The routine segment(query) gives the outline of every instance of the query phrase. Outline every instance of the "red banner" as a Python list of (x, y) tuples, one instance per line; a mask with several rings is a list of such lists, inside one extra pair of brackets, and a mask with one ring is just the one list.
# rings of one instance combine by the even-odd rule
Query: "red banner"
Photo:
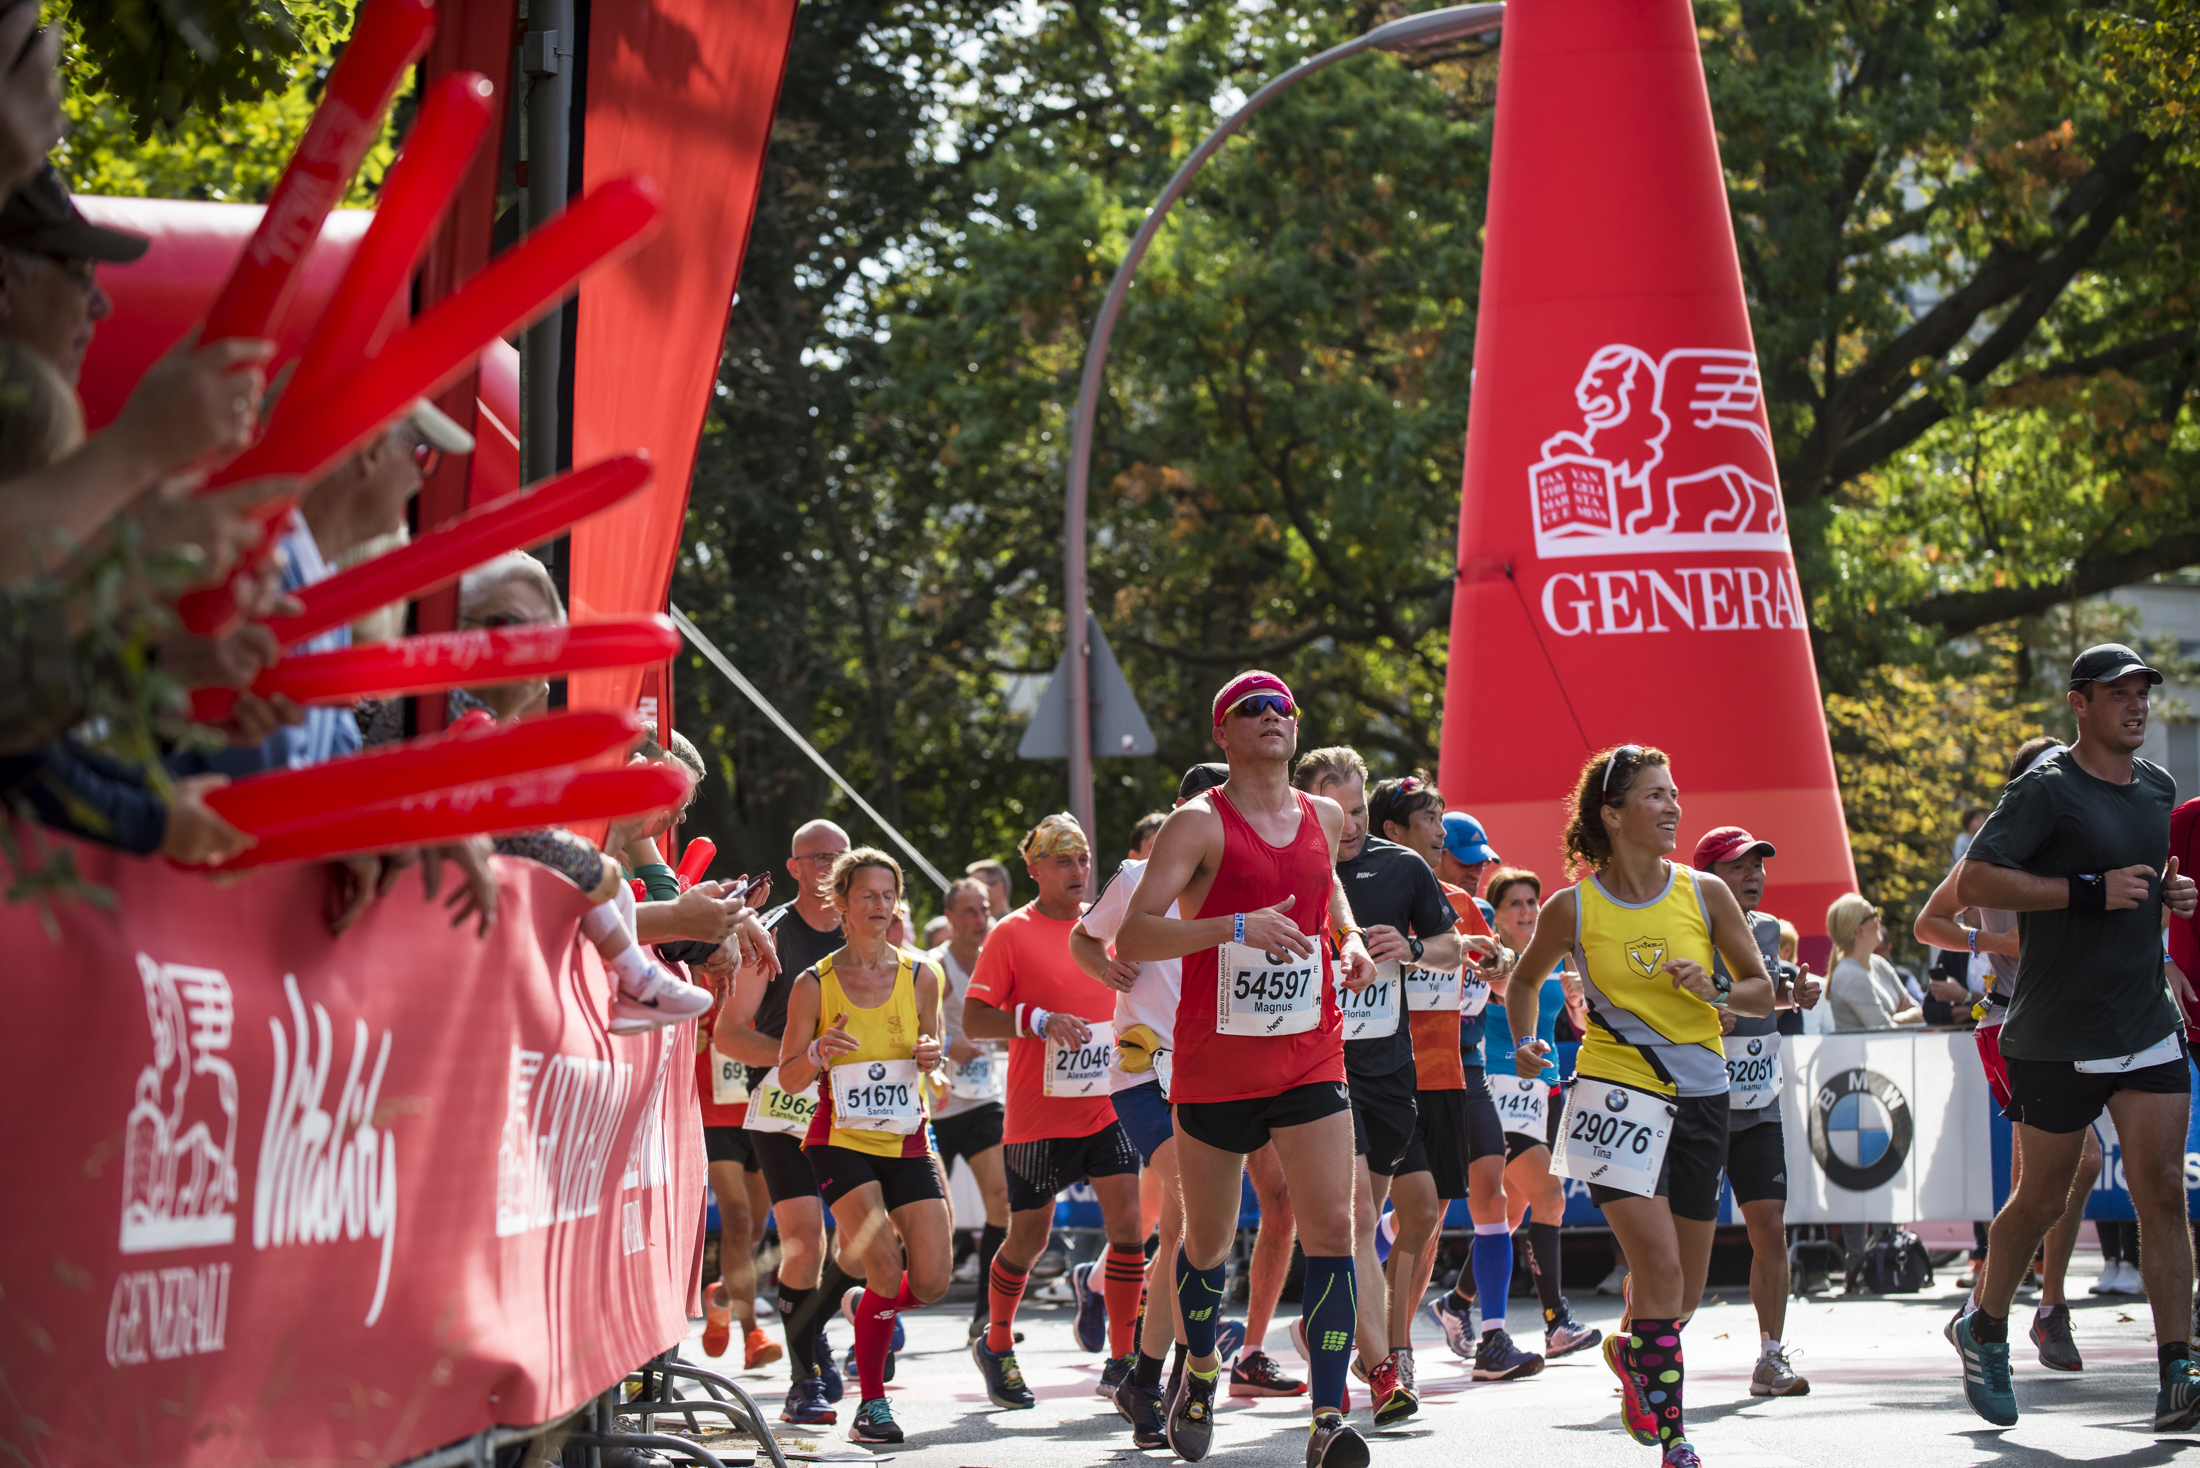
[(9, 1386), (0, 1437), (36, 1464), (401, 1461), (497, 1424), (528, 1425), (558, 1416), (683, 1337), (699, 1261), (704, 1166), (688, 1025), (617, 1039), (605, 1033), (609, 983), (592, 947), (575, 936), (586, 900), (547, 868), (498, 858), (501, 917), (487, 941), (451, 929), (412, 874), (342, 939), (327, 934), (323, 867), (286, 865), (222, 884), (85, 847), (77, 859), (119, 899), (113, 912), (66, 906), (53, 942), (29, 906), (0, 907), (0, 935), (18, 978), (0, 1051), (8, 1119), (0, 1134), (14, 1180), (0, 1231), (0, 1364)]
[(1814, 933), (1829, 900), (1856, 885), (1787, 529), (1690, 0), (1546, 0), (1508, 10), (1501, 62), (1465, 471), (1440, 783), (1452, 807), (1478, 815), (1502, 857), (1560, 880), (1561, 803), (1591, 752), (1625, 742), (1656, 744), (1671, 754), (1685, 807), (1682, 859), (1705, 830), (1735, 822), (1777, 845), (1766, 906)]

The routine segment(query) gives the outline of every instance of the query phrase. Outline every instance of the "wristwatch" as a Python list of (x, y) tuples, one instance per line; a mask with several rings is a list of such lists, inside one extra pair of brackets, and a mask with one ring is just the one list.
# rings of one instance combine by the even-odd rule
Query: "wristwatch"
[(1425, 950), (1425, 945), (1418, 937), (1409, 935), (1407, 941), (1413, 960), (1417, 963), (1421, 961)]

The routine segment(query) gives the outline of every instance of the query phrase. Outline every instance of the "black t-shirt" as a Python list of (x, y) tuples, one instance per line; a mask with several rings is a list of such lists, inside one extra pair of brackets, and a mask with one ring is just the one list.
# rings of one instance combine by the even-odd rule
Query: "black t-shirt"
[[(1404, 846), (1370, 836), (1359, 855), (1335, 868), (1356, 921), (1362, 928), (1384, 925), (1425, 941), (1453, 930), (1455, 914), (1437, 878), (1425, 860)], [(1343, 1045), (1348, 1075), (1387, 1076), (1413, 1064), (1412, 1039), (1399, 996), (1399, 1024), (1394, 1034), (1377, 1039), (1349, 1040)]]
[(794, 980), (824, 957), (840, 950), (846, 942), (840, 925), (822, 932), (811, 927), (791, 902), (767, 911), (760, 920), (773, 937), (780, 969), (767, 986), (755, 1016), (754, 1028), (764, 1035), (779, 1039), (785, 1031), (788, 1000)]
[[(2087, 913), (2064, 908), (2018, 913), (2020, 952), (2017, 982), (2000, 1038), (2003, 1054), (2029, 1061), (2103, 1060), (2142, 1051), (2181, 1027), (2164, 975), (2159, 880), (2141, 904), (2129, 910)], [(2056, 878), (2145, 864), (2159, 871), (2167, 860), (2170, 813), (2176, 801), (2174, 780), (2161, 767), (2139, 758), (2129, 784), (2111, 784), (2084, 771), (2070, 750), (2058, 750), (2004, 789), (1996, 808), (1967, 851), (1968, 859)]]

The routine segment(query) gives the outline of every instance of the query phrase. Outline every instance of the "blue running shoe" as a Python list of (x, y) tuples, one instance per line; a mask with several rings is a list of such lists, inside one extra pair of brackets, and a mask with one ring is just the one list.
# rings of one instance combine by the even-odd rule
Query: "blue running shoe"
[(844, 1395), (844, 1383), (841, 1371), (834, 1360), (832, 1352), (821, 1331), (812, 1352), (824, 1398), (829, 1403), (838, 1403)]
[(970, 1344), (971, 1355), (981, 1374), (989, 1399), (994, 1405), (1007, 1409), (1027, 1409), (1035, 1406), (1036, 1398), (1025, 1384), (1013, 1351), (996, 1354), (987, 1348), (985, 1338), (981, 1337)]
[(782, 1421), (792, 1424), (818, 1426), (836, 1424), (838, 1415), (826, 1399), (819, 1378), (811, 1376), (797, 1379), (791, 1384), (780, 1415)]
[(2154, 1429), (2158, 1432), (2187, 1432), (2200, 1425), (2200, 1369), (2188, 1358), (2171, 1364), (2165, 1380), (2158, 1391)]
[(894, 1323), (893, 1333), (890, 1348), (890, 1353), (897, 1353), (906, 1348), (906, 1330), (901, 1316), (897, 1313)]
[(1071, 1286), (1076, 1309), (1073, 1336), (1078, 1346), (1088, 1352), (1098, 1352), (1106, 1346), (1106, 1313), (1103, 1293), (1091, 1287), (1090, 1280), (1099, 1266), (1096, 1261), (1075, 1265), (1071, 1272)]
[(1454, 1292), (1447, 1291), (1427, 1305), (1428, 1313), (1443, 1331), (1447, 1344), (1456, 1357), (1471, 1362), (1477, 1358), (1479, 1342), (1475, 1332), (1472, 1308), (1459, 1300)]
[[(1972, 1333), (1976, 1314), (1966, 1314), (1954, 1322), (1953, 1333), (1962, 1366), (1966, 1400), (1977, 1415), (1993, 1425), (2005, 1427), (2016, 1425), (2019, 1416), (2012, 1384), (2008, 1342), (1980, 1343)], [(2168, 1400), (2168, 1387), (2157, 1403)]]
[(1217, 1327), (1215, 1341), (1217, 1354), (1223, 1362), (1230, 1362), (1235, 1359), (1246, 1341), (1246, 1328), (1243, 1322), (1234, 1320), (1223, 1320)]

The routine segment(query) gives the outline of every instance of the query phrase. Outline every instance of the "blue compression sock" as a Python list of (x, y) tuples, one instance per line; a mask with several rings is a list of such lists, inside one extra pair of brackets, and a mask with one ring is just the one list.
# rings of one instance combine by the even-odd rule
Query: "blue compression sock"
[(1305, 1259), (1303, 1328), (1311, 1356), (1311, 1405), (1315, 1411), (1342, 1408), (1348, 1367), (1357, 1326), (1355, 1261), (1352, 1255), (1309, 1257)]
[(1176, 1262), (1176, 1291), (1183, 1318), (1188, 1356), (1201, 1359), (1215, 1353), (1216, 1334), (1227, 1283), (1225, 1263), (1205, 1270), (1194, 1269), (1180, 1246)]
[(1507, 1301), (1514, 1265), (1514, 1249), (1510, 1231), (1504, 1222), (1476, 1224), (1471, 1253), (1471, 1261), (1484, 1332), (1505, 1326)]

